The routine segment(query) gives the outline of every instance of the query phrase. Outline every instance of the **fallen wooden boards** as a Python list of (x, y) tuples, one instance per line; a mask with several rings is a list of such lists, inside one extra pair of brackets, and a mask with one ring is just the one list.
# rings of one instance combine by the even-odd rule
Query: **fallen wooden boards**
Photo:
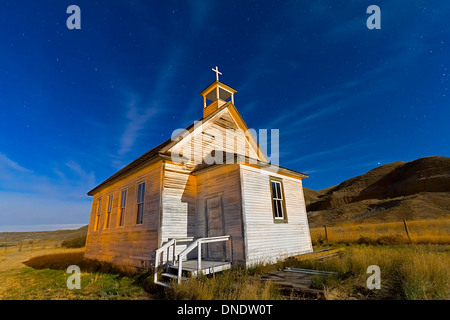
[(340, 252), (344, 250), (344, 248), (339, 248), (335, 249), (325, 249), (317, 251), (296, 256), (294, 258), (299, 261), (302, 261), (314, 259), (321, 259), (326, 258), (337, 255)]
[(279, 286), (281, 293), (286, 296), (291, 296), (299, 298), (316, 299), (324, 299), (324, 295), (323, 290), (314, 289), (310, 288), (311, 284), (312, 274), (303, 274), (291, 272), (281, 271), (275, 271), (262, 276), (262, 280), (271, 281)]
[[(280, 270), (266, 274), (261, 278), (264, 280), (272, 281), (279, 286), (282, 293), (287, 296), (292, 296), (300, 298), (313, 299), (323, 299), (325, 298), (323, 290), (315, 289), (311, 289), (311, 280), (314, 275), (319, 275), (324, 276), (335, 275), (338, 273), (334, 272), (296, 268), (285, 268), (284, 270)], [(345, 249), (343, 248), (339, 248), (335, 249), (325, 249), (293, 257), (299, 261), (303, 261), (315, 259), (322, 259), (334, 256)]]
[(296, 268), (285, 268), (284, 271), (289, 272), (294, 272), (303, 274), (320, 275), (336, 275), (339, 273), (335, 272), (325, 271), (306, 269)]

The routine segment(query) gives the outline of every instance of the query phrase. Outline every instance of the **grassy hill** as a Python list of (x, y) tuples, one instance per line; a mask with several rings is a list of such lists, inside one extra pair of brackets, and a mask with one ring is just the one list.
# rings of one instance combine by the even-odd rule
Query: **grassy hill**
[(64, 230), (49, 231), (27, 232), (0, 232), (0, 243), (9, 242), (34, 241), (51, 241), (60, 242), (84, 236), (87, 234), (88, 225), (78, 229)]
[(397, 221), (403, 219), (412, 220), (450, 217), (450, 157), (426, 157), (409, 162), (400, 161), (380, 166), (362, 175), (347, 180), (336, 186), (317, 191), (305, 189), (305, 197), (309, 219), (311, 226), (324, 224), (331, 225), (338, 223), (354, 221), (363, 222), (376, 222)]

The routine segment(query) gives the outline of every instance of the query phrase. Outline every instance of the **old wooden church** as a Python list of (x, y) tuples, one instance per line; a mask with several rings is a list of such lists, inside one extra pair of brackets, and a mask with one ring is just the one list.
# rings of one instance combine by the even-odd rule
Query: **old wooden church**
[(216, 67), (216, 80), (200, 93), (203, 98), (203, 118), (179, 134), (147, 152), (120, 170), (87, 193), (93, 198), (85, 253), (85, 257), (111, 262), (125, 266), (138, 267), (168, 263), (178, 268), (180, 276), (182, 268), (212, 272), (217, 268), (223, 269), (237, 263), (249, 266), (258, 263), (266, 263), (312, 251), (302, 185), (302, 181), (307, 175), (268, 163), (267, 157), (261, 149), (234, 105), (234, 95), (238, 91), (219, 81)]

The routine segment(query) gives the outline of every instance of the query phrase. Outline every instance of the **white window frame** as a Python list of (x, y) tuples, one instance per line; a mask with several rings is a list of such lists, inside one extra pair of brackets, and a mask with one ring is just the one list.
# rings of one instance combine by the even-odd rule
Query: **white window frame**
[[(137, 208), (136, 225), (142, 225), (143, 223), (144, 210), (145, 194), (145, 189), (146, 185), (145, 181), (138, 184), (137, 201)], [(141, 188), (142, 185), (142, 190)]]
[(121, 200), (119, 209), (118, 226), (119, 227), (123, 227), (125, 222), (125, 214), (126, 210), (125, 210), (127, 198), (127, 189), (125, 189), (121, 191)]
[(105, 224), (104, 228), (105, 230), (109, 228), (110, 226), (110, 222), (112, 210), (113, 204), (113, 194), (110, 194), (108, 197), (108, 203), (106, 215)]
[(94, 231), (98, 231), (99, 229), (101, 213), (102, 202), (102, 198), (100, 197), (101, 198), (97, 199), (97, 207), (95, 219), (94, 226)]
[[(286, 220), (284, 204), (283, 189), (282, 181), (274, 180), (276, 179), (270, 179), (272, 204), (273, 211), (273, 215), (275, 220)], [(274, 184), (279, 186), (273, 187)], [(281, 209), (281, 216), (279, 210), (279, 209)], [(280, 205), (276, 205), (276, 203), (279, 203)]]

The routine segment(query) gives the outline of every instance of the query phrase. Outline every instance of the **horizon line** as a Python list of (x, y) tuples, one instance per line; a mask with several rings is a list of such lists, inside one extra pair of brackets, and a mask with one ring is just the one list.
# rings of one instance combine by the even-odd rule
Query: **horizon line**
[(66, 230), (72, 230), (78, 229), (84, 226), (88, 225), (88, 223), (82, 223), (84, 224), (78, 223), (80, 224), (45, 224), (23, 225), (0, 225), (0, 232), (43, 232), (47, 231)]

